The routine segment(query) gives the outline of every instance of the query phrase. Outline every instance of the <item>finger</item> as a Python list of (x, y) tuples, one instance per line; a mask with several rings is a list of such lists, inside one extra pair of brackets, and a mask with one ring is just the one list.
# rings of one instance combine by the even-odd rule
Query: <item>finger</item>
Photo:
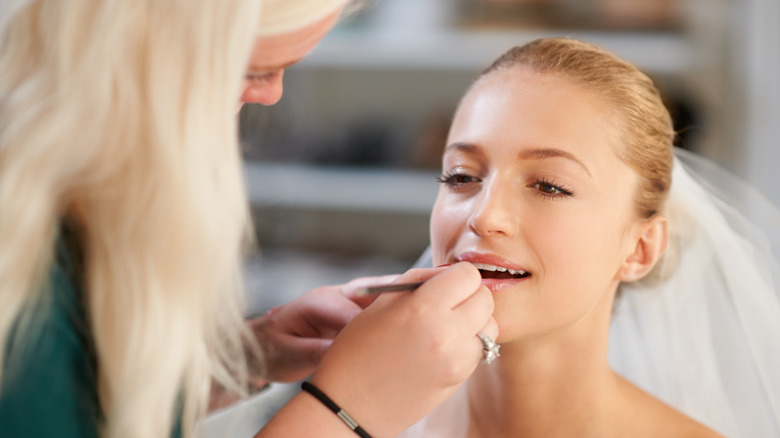
[(342, 293), (348, 298), (364, 309), (374, 302), (379, 294), (358, 295), (357, 292), (360, 289), (371, 286), (388, 284), (393, 282), (400, 276), (397, 274), (391, 274), (393, 275), (388, 275), (372, 277), (364, 277), (355, 279), (343, 285), (341, 288)]
[(356, 316), (363, 310), (360, 306), (342, 294), (334, 291), (334, 293), (328, 295), (327, 299), (313, 304), (308, 310), (306, 317), (310, 325), (319, 333), (326, 337), (332, 338), (339, 332)]
[(299, 338), (297, 342), (299, 349), (299, 356), (301, 363), (316, 367), (331, 345), (334, 340), (328, 339)]
[(411, 269), (399, 276), (393, 281), (390, 283), (401, 283), (422, 282), (426, 281), (439, 274), (445, 271), (449, 265), (446, 267), (424, 268), (417, 268)]
[(471, 264), (462, 262), (453, 265), (438, 273), (423, 284), (415, 293), (418, 299), (427, 301), (432, 300), (442, 305), (450, 308), (454, 308), (466, 301), (476, 293), (481, 286), (481, 277), (478, 270)]
[[(467, 352), (465, 352), (471, 360), (469, 373), (473, 373), (486, 357), (485, 354), (485, 348), (483, 343), (478, 334), (469, 337), (468, 343), (464, 341), (468, 348)], [(485, 327), (485, 331), (495, 331), (495, 329)], [(484, 334), (492, 339), (495, 339), (491, 335), (481, 332), (478, 332)]]
[(364, 309), (371, 305), (378, 298), (380, 294), (369, 294), (359, 295), (355, 294), (347, 297), (351, 300), (361, 308)]
[(271, 363), (276, 365), (273, 369), (269, 370), (269, 374), (272, 380), (280, 382), (288, 382), (297, 381), (307, 377), (315, 370), (331, 345), (333, 341), (328, 339), (302, 338), (290, 336), (280, 340), (283, 345), (279, 345), (279, 350), (280, 360)]
[[(367, 285), (361, 287), (370, 286), (378, 286), (390, 284), (424, 282), (432, 278), (437, 274), (443, 272), (443, 268), (416, 268), (410, 270), (399, 276), (395, 276), (393, 280), (382, 283), (374, 283)], [(369, 305), (378, 301), (382, 302), (386, 305), (409, 294), (409, 292), (395, 291), (391, 293), (377, 293), (365, 295), (370, 301)]]
[[(500, 357), (500, 344), (497, 343), (498, 331), (498, 327), (493, 318), (491, 319), (475, 337), (476, 337), (479, 342), (481, 351), (480, 352), (480, 362), (489, 365), (493, 361)], [(483, 337), (486, 340), (483, 342)]]
[(488, 336), (497, 342), (501, 341), (500, 340), (500, 333), (498, 325), (494, 317), (490, 317), (487, 323), (477, 332)]
[(367, 277), (362, 277), (354, 279), (342, 286), (343, 293), (349, 297), (353, 296), (357, 291), (359, 289), (370, 286), (382, 285), (392, 283), (402, 275), (396, 274), (391, 274), (389, 275)]
[[(485, 327), (493, 317), (492, 316), (495, 306), (492, 294), (486, 286), (480, 284), (476, 292), (466, 300), (457, 305), (453, 310), (456, 319), (464, 322), (463, 329), (468, 333), (476, 333)], [(484, 333), (494, 338), (493, 335), (497, 334), (497, 327), (489, 333)]]

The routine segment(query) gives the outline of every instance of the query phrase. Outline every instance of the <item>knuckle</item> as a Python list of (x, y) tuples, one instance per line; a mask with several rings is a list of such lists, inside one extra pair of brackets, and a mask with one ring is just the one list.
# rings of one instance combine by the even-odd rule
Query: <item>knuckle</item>
[(469, 355), (454, 357), (448, 361), (442, 361), (438, 373), (441, 383), (448, 386), (458, 385), (467, 379), (473, 366), (472, 362)]
[(442, 381), (442, 384), (449, 386), (456, 385), (462, 381), (461, 376), (462, 375), (461, 368), (457, 363), (450, 363), (441, 367), (439, 375)]
[(449, 349), (450, 342), (450, 338), (449, 334), (442, 330), (439, 331), (431, 332), (429, 336), (429, 346), (430, 350), (434, 352), (439, 356), (447, 356)]
[(420, 300), (407, 300), (408, 305), (406, 306), (405, 317), (408, 324), (426, 324), (431, 319), (430, 315), (431, 315), (430, 307), (426, 301)]
[(438, 367), (437, 374), (442, 384), (449, 385), (461, 384), (470, 374), (477, 360), (474, 351), (474, 343), (470, 340), (460, 339), (456, 339), (447, 332), (443, 331), (432, 336), (429, 342), (430, 349), (437, 358)]

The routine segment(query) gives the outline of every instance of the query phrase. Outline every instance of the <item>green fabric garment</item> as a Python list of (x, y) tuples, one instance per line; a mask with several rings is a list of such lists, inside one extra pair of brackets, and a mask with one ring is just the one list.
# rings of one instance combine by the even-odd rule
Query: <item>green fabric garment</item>
[[(49, 285), (34, 309), (34, 319), (22, 342), (13, 366), (9, 369), (10, 342), (6, 347), (6, 359), (0, 390), (0, 438), (29, 438), (46, 437), (73, 438), (98, 438), (103, 420), (97, 394), (97, 368), (93, 344), (82, 299), (78, 245), (73, 234), (64, 226), (58, 241), (55, 262), (50, 272)], [(180, 424), (176, 425), (171, 437), (181, 437)]]

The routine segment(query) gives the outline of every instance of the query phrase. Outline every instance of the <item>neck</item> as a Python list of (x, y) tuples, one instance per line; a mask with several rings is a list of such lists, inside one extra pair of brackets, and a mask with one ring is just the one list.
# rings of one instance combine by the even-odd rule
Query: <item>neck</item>
[(501, 357), (489, 366), (480, 366), (468, 382), (470, 421), (470, 436), (521, 436), (526, 437), (581, 436), (599, 436), (599, 430), (592, 430), (600, 424), (610, 424), (599, 420), (608, 416), (618, 388), (618, 379), (609, 366), (607, 357), (608, 337), (612, 300), (611, 294), (581, 320), (556, 332), (502, 344)]

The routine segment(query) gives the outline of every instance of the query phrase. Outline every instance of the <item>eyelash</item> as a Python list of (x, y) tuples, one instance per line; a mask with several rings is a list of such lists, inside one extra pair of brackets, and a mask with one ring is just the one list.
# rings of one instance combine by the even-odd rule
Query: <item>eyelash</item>
[[(565, 197), (571, 197), (575, 195), (570, 189), (560, 184), (546, 178), (537, 179), (537, 180), (528, 186), (536, 189), (535, 194), (547, 199), (557, 199)], [(470, 183), (481, 182), (479, 178), (470, 176), (456, 172), (447, 172), (442, 175), (435, 178), (437, 181), (454, 189), (459, 188), (466, 184)], [(542, 190), (542, 187), (548, 188), (548, 191)], [(467, 178), (469, 181), (462, 181)]]
[[(575, 194), (571, 190), (561, 184), (555, 182), (546, 178), (537, 179), (537, 180), (529, 186), (537, 189), (535, 193), (539, 196), (549, 199), (556, 199), (564, 197), (571, 197)], [(546, 187), (555, 191), (552, 193), (542, 190), (542, 187)]]
[(259, 81), (269, 81), (275, 78), (279, 73), (279, 71), (271, 71), (271, 72), (256, 74), (248, 74), (244, 77), (247, 81), (252, 82), (256, 80)]
[[(479, 178), (468, 176), (468, 175), (456, 172), (446, 172), (442, 175), (435, 178), (440, 183), (447, 185), (451, 187), (459, 187), (463, 185), (468, 183), (479, 182)], [(469, 179), (469, 181), (458, 181), (458, 179)]]

